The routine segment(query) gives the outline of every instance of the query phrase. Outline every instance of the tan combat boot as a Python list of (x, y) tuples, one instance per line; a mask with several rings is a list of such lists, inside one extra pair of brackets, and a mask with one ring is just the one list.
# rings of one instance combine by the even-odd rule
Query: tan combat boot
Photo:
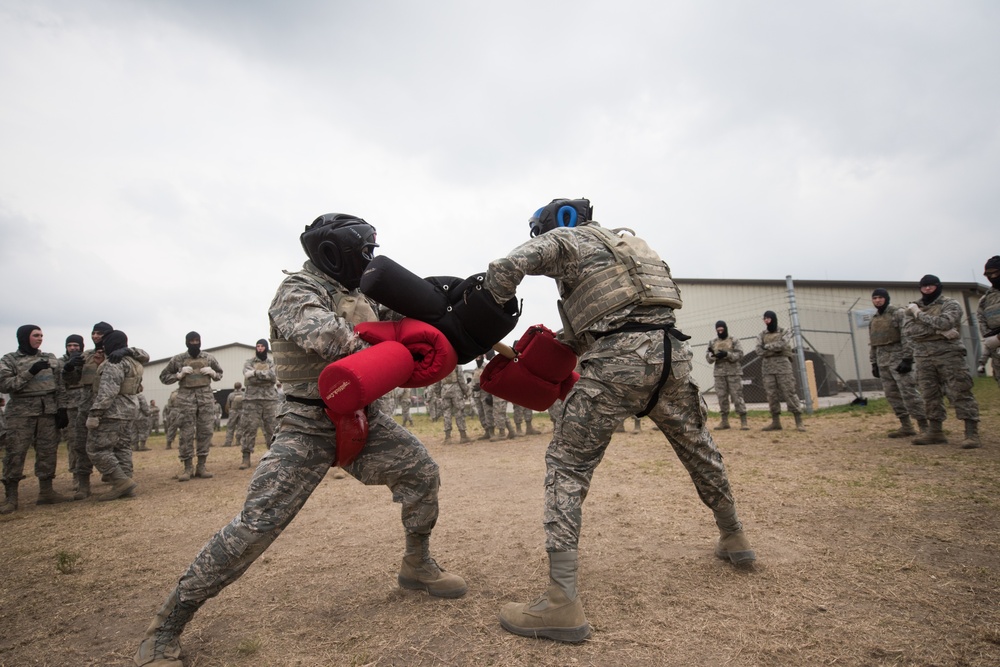
[(487, 441), (493, 438), (494, 431), (493, 427), (486, 427), (483, 435), (479, 436), (478, 440), (483, 441)]
[(762, 428), (762, 431), (769, 431), (782, 430), (782, 426), (780, 420), (780, 413), (772, 413), (772, 420), (771, 424)]
[(251, 467), (251, 454), (248, 452), (243, 452), (242, 457), (242, 461), (239, 467), (240, 471), (241, 470), (247, 469)]
[(942, 421), (930, 420), (928, 424), (928, 428), (926, 433), (916, 438), (912, 442), (913, 445), (949, 444), (947, 438), (944, 434), (942, 428)]
[(194, 472), (192, 461), (189, 459), (183, 460), (184, 468), (183, 472), (178, 475), (177, 479), (181, 482), (185, 482), (190, 480)]
[(166, 601), (147, 629), (134, 658), (134, 664), (138, 667), (184, 667), (180, 659), (181, 651), (179, 636), (200, 605), (191, 603), (179, 603), (176, 589)]
[(500, 623), (505, 630), (517, 635), (535, 638), (542, 637), (563, 642), (578, 643), (587, 639), (592, 634), (577, 593), (578, 555), (576, 551), (566, 552), (550, 552), (550, 581), (545, 593), (531, 603), (507, 603), (500, 612)]
[(796, 426), (796, 431), (805, 431), (806, 429), (803, 423), (802, 415), (799, 411), (799, 413), (794, 413), (794, 418)]
[(429, 554), (429, 535), (407, 533), (404, 557), (397, 578), (400, 587), (409, 590), (424, 590), (431, 596), (450, 598), (462, 597), (467, 591), (467, 585), (462, 577), (444, 571)]
[(138, 484), (119, 470), (113, 478), (111, 489), (105, 493), (98, 496), (98, 501), (110, 501), (131, 494)]
[(887, 434), (887, 437), (892, 438), (899, 438), (908, 437), (916, 435), (916, 431), (914, 430), (912, 422), (908, 414), (903, 416), (899, 417), (901, 425), (898, 429), (891, 431)]
[(527, 421), (525, 424), (525, 435), (533, 435), (540, 434), (538, 430), (534, 429), (531, 421)]
[(965, 436), (962, 442), (960, 443), (960, 447), (964, 449), (972, 449), (981, 447), (981, 443), (978, 431), (978, 421), (976, 420), (967, 419), (965, 422)]
[(73, 498), (62, 495), (53, 490), (53, 479), (39, 479), (39, 495), (36, 501), (36, 505), (56, 504), (71, 501)]
[(90, 484), (90, 475), (79, 474), (75, 476), (77, 481), (77, 489), (73, 497), (76, 500), (83, 500), (89, 497), (91, 493)]
[(471, 440), (468, 436), (466, 431), (462, 430), (460, 430), (460, 438), (459, 442), (462, 443), (467, 443), (471, 442)]
[(198, 456), (197, 465), (194, 472), (194, 477), (209, 479), (215, 476), (206, 470), (207, 455), (204, 456)]
[(748, 539), (745, 534), (734, 506), (724, 510), (715, 512), (715, 520), (720, 532), (720, 538), (714, 552), (717, 558), (730, 561), (734, 566), (750, 566), (756, 561), (756, 556)]
[(741, 430), (750, 430), (748, 425), (746, 412), (739, 414), (741, 426)]
[(721, 418), (721, 423), (717, 426), (716, 426), (714, 430), (727, 430), (731, 428), (729, 422), (728, 413), (722, 413)]
[(450, 431), (446, 431), (444, 435), (444, 437), (443, 442), (447, 443), (451, 442), (451, 433)]

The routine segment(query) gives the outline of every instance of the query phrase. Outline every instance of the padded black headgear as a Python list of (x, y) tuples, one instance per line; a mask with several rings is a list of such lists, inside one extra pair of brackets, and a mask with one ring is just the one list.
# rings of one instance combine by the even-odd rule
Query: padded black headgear
[(362, 274), (374, 255), (374, 248), (378, 247), (375, 228), (364, 220), (350, 214), (332, 213), (320, 216), (310, 225), (306, 227), (300, 239), (303, 248), (312, 263), (321, 271), (335, 280), (350, 291), (358, 288)]
[(593, 219), (593, 208), (588, 199), (555, 199), (547, 205), (539, 209), (529, 218), (530, 236), (535, 237), (559, 227), (574, 227)]
[(119, 330), (113, 330), (104, 335), (101, 341), (106, 354), (110, 354), (116, 350), (128, 347), (128, 339), (126, 334)]

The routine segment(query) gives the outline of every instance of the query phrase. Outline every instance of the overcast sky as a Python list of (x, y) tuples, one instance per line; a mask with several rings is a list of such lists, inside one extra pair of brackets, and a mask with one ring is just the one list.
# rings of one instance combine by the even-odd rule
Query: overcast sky
[[(421, 275), (469, 276), (526, 239), (530, 212), (557, 197), (589, 197), (603, 225), (632, 227), (668, 260), (676, 277), (908, 281), (933, 272), (945, 281), (981, 282), (984, 260), (1000, 251), (997, 217), (1000, 210), (1000, 2), (805, 2), (547, 1), (312, 1), (0, 0), (0, 353), (16, 349), (15, 328), (37, 323), (47, 335), (43, 350), (62, 355), (67, 334), (88, 335), (94, 322), (109, 321), (157, 359), (183, 351), (185, 332), (198, 330), (205, 348), (268, 337), (266, 311), (284, 269), (297, 270), (304, 259), (297, 235), (321, 213), (349, 211), (377, 227), (382, 253)], [(525, 282), (523, 327), (540, 321), (556, 328), (553, 281), (535, 277)]]

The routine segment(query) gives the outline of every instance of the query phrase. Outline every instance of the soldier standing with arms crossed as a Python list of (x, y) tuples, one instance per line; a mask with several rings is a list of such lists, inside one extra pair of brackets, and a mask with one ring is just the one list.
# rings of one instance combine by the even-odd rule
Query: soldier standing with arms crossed
[[(604, 229), (592, 220), (592, 209), (588, 200), (556, 200), (535, 212), (529, 222), (532, 239), (490, 264), (483, 285), (501, 305), (515, 296), (517, 287), (526, 275), (545, 275), (555, 279), (560, 293), (564, 340), (580, 354), (581, 377), (564, 400), (562, 423), (556, 428), (546, 454), (544, 530), (549, 561), (549, 584), (544, 594), (531, 604), (508, 603), (499, 614), (502, 627), (515, 634), (571, 642), (584, 641), (591, 632), (577, 593), (578, 545), (582, 520), (582, 506), (592, 479), (618, 424), (629, 415), (649, 416), (667, 438), (689, 473), (701, 500), (712, 510), (720, 535), (714, 555), (738, 565), (753, 563), (755, 556), (738, 517), (722, 457), (705, 424), (707, 408), (690, 374), (692, 353), (684, 335), (674, 330), (674, 310), (682, 305), (666, 264), (642, 240)], [(630, 270), (638, 272), (635, 282), (629, 277)]]
[(242, 408), (241, 424), (242, 434), (241, 443), (243, 459), (240, 468), (245, 469), (251, 467), (251, 455), (255, 446), (256, 436), (259, 427), (263, 432), (265, 448), (269, 448), (274, 434), (276, 419), (280, 402), (276, 387), (277, 379), (274, 360), (269, 357), (269, 342), (265, 339), (259, 339), (256, 344), (255, 355), (245, 362), (243, 369), (246, 386)]
[(881, 379), (886, 398), (900, 422), (900, 428), (888, 433), (888, 438), (899, 438), (917, 435), (910, 417), (916, 418), (921, 435), (928, 429), (923, 400), (919, 393), (913, 368), (913, 345), (903, 334), (903, 326), (907, 313), (905, 308), (890, 305), (890, 296), (886, 289), (878, 288), (872, 292), (872, 302), (877, 312), (869, 325), (870, 347), (870, 360), (874, 377)]

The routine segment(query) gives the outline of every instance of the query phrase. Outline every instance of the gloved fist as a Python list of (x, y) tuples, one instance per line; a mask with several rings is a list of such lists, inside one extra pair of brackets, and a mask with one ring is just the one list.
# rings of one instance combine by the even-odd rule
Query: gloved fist
[(48, 369), (51, 367), (50, 363), (47, 359), (43, 359), (35, 362), (29, 369), (29, 373), (34, 376), (43, 370)]
[(181, 379), (194, 372), (193, 368), (189, 366), (183, 366), (177, 374), (178, 379)]
[(116, 364), (118, 363), (127, 356), (132, 356), (130, 351), (128, 347), (114, 350), (114, 351), (107, 355), (107, 360), (111, 362)]
[(252, 370), (247, 370), (244, 374), (245, 379), (249, 379), (254, 377), (256, 371)]
[(199, 369), (198, 373), (205, 376), (208, 376), (214, 379), (217, 377), (217, 372), (209, 366), (206, 366)]
[(905, 358), (900, 361), (900, 363), (895, 370), (901, 374), (906, 374), (912, 371), (913, 365), (913, 360), (909, 358)]
[(84, 359), (82, 354), (77, 353), (71, 356), (69, 360), (66, 362), (66, 366), (74, 368), (78, 368), (84, 364)]
[(56, 415), (56, 425), (58, 429), (66, 428), (69, 424), (68, 412), (67, 408), (58, 408)]
[(1000, 348), (1000, 334), (988, 337), (984, 341), (984, 345), (991, 353), (999, 348)]
[(728, 357), (728, 352), (724, 350), (719, 351), (715, 352), (715, 356), (719, 359), (724, 359)]
[(880, 378), (880, 372), (877, 364), (873, 363), (871, 367), (873, 377), (878, 378)]
[(953, 328), (944, 332), (943, 335), (947, 340), (956, 340), (960, 337), (960, 333), (957, 328)]
[(86, 429), (92, 430), (98, 428), (101, 420), (97, 417), (88, 417), (85, 423)]
[(907, 307), (907, 309), (911, 315), (915, 317), (920, 310), (919, 306), (915, 303), (910, 303)]
[(986, 371), (985, 365), (981, 364), (977, 366), (977, 373), (981, 375), (985, 375)]

